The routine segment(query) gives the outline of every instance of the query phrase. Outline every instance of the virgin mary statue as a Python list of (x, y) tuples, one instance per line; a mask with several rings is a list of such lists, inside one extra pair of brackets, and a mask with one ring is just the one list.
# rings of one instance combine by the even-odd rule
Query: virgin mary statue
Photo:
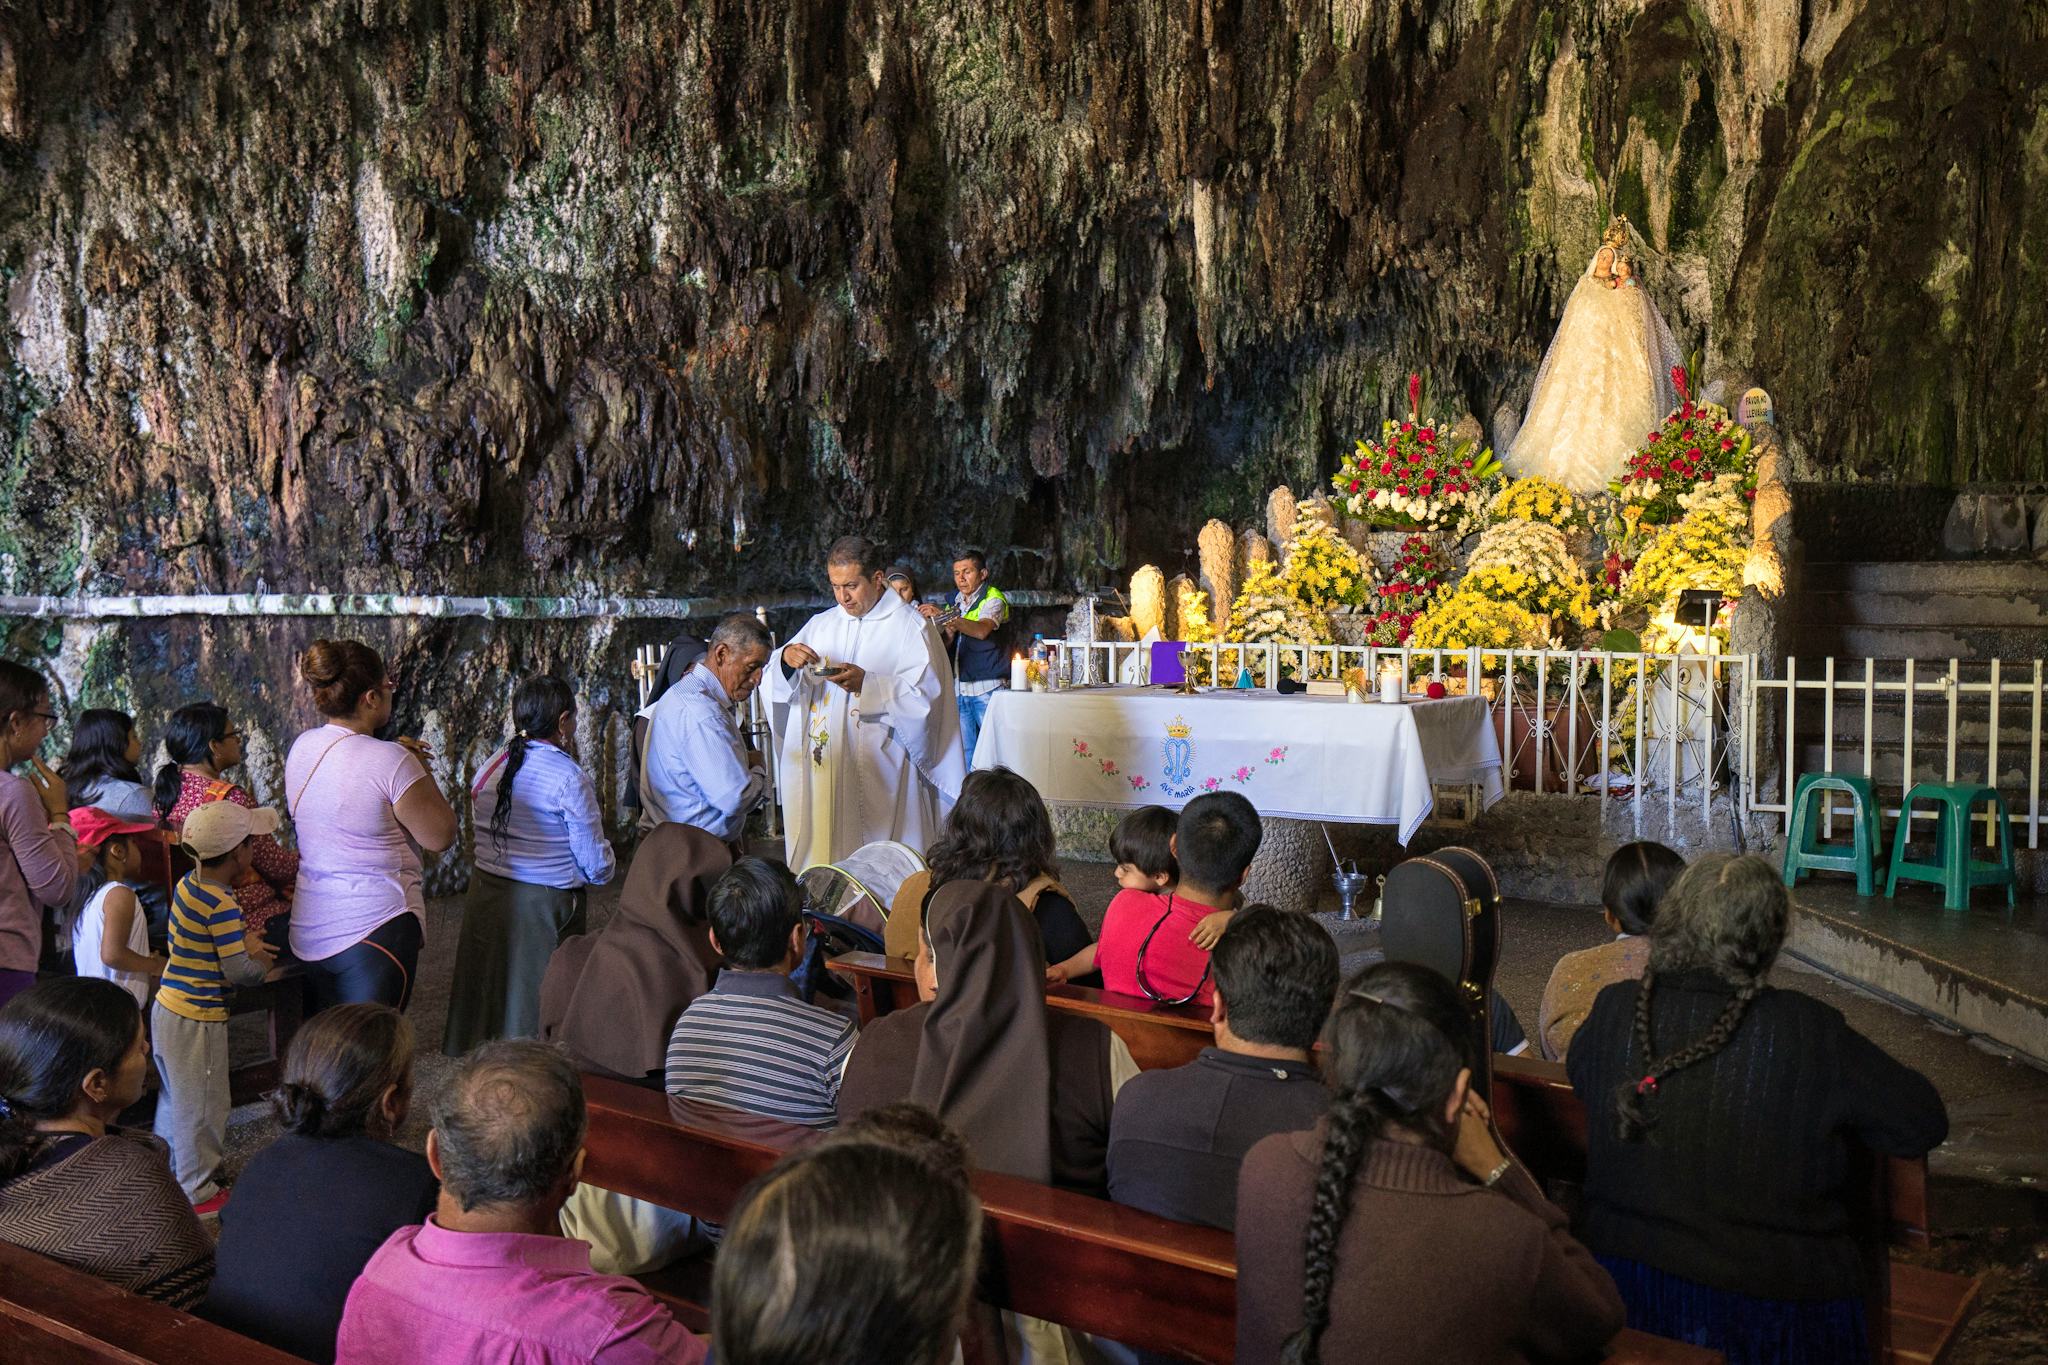
[(1597, 252), (1571, 293), (1556, 334), (1537, 377), (1525, 416), (1504, 463), (1512, 477), (1544, 476), (1578, 493), (1602, 490), (1621, 473), (1627, 458), (1677, 402), (1670, 369), (1680, 362), (1672, 335), (1651, 299), (1636, 281), (1626, 218), (1614, 218)]

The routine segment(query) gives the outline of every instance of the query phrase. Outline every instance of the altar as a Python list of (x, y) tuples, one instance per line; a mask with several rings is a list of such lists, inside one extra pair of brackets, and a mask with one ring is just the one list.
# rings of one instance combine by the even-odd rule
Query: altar
[(1051, 692), (1005, 691), (994, 693), (973, 761), (974, 768), (1008, 767), (1029, 779), (1047, 802), (1128, 809), (1154, 804), (1176, 808), (1207, 791), (1237, 790), (1266, 817), (1395, 826), (1404, 846), (1433, 808), (1435, 784), (1478, 786), (1483, 809), (1499, 801), (1503, 791), (1501, 756), (1487, 701), (1481, 695), (1356, 704), (1341, 698), (1218, 689), (1190, 697), (1159, 688), (1115, 687)]

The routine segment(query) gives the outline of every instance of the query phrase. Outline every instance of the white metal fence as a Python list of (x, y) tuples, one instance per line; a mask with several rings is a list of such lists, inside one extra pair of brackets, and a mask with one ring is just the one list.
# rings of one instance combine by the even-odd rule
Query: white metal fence
[[(1283, 677), (1335, 678), (1355, 667), (1374, 679), (1386, 664), (1399, 667), (1410, 688), (1441, 680), (1453, 691), (1487, 695), (1510, 786), (1597, 800), (1603, 822), (1617, 801), (1639, 831), (1646, 817), (1660, 813), (1667, 828), (1724, 814), (1776, 816), (1789, 829), (1791, 789), (1802, 771), (1838, 771), (1867, 776), (1877, 785), (1886, 816), (1897, 817), (1903, 794), (1915, 780), (1973, 781), (1999, 788), (2026, 848), (2039, 849), (2043, 818), (2042, 750), (2048, 670), (2043, 661), (1891, 661), (1785, 660), (1781, 677), (1762, 677), (1756, 656), (1502, 649), (1426, 650), (1366, 646), (1211, 642), (1186, 646), (1185, 659), (1198, 675), (1228, 685), (1243, 667), (1257, 687), (1275, 688)], [(1056, 686), (1077, 687), (1144, 679), (1150, 658), (1145, 643), (1050, 641)], [(772, 753), (768, 705), (757, 689), (741, 722), (751, 742)], [(637, 652), (634, 669), (643, 708), (664, 651), (649, 645)], [(775, 820), (774, 766), (770, 761), (771, 820)], [(1996, 836), (1989, 819), (1981, 816), (1987, 843)]]
[[(1776, 763), (1745, 762), (1745, 771), (1759, 775), (1747, 798), (1753, 811), (1781, 814), (1788, 829), (1792, 815), (1789, 797), (1799, 772), (1840, 771), (1868, 777), (1876, 784), (1885, 815), (1897, 817), (1901, 798), (1915, 781), (1972, 782), (1999, 788), (2015, 826), (2026, 825), (2025, 847), (2038, 850), (2041, 836), (2044, 661), (1860, 660), (1860, 667), (1831, 658), (1804, 663), (1788, 657), (1781, 677), (1755, 680), (1746, 704), (1752, 734), (1767, 713), (1783, 727)], [(1986, 844), (1994, 842), (1996, 831), (1982, 814)], [(1775, 799), (1766, 797), (1766, 784), (1775, 788)]]

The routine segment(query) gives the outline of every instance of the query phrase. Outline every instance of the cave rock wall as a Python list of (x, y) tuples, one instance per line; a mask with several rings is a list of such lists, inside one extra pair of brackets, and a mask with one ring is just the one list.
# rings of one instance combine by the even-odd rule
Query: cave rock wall
[[(2048, 24), (2042, 4), (1939, 0), (1050, 0), (300, 0), (52, 0), (0, 10), (0, 364), (0, 591), (768, 592), (815, 585), (820, 545), (858, 527), (935, 573), (963, 540), (988, 545), (1007, 584), (1097, 584), (1142, 559), (1181, 568), (1205, 519), (1249, 520), (1275, 482), (1306, 488), (1395, 403), (1408, 369), (1427, 370), (1441, 405), (1494, 421), (1517, 408), (1608, 211), (1626, 211), (1642, 234), (1645, 283), (1707, 372), (1766, 382), (1803, 470), (1930, 481), (2026, 478), (2048, 464), (2036, 403), (2048, 374)], [(129, 685), (138, 698), (173, 701), (181, 660)]]

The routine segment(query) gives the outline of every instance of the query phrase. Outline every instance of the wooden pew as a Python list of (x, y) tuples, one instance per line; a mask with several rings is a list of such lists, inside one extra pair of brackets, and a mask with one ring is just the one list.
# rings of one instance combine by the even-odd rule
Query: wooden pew
[[(1228, 1361), (1236, 1339), (1234, 1239), (1218, 1230), (1178, 1224), (1126, 1207), (997, 1174), (977, 1171), (973, 1178), (988, 1228), (984, 1293), (1002, 1307), (1139, 1347), (1203, 1362)], [(815, 1139), (813, 1131), (693, 1103), (587, 1074), (584, 1081), (590, 1120), (583, 1180), (613, 1191), (713, 1220), (728, 1219), (742, 1187), (787, 1151)], [(1636, 1333), (1623, 1333), (1609, 1357), (1612, 1361), (1704, 1365), (1719, 1355)], [(669, 1300), (686, 1322), (705, 1323), (702, 1266), (645, 1277), (649, 1287)]]
[[(1048, 1004), (1100, 1019), (1127, 1044), (1142, 1070), (1184, 1065), (1215, 1040), (1207, 1011), (1191, 1006), (1160, 1005), (1147, 999), (1087, 988), (1062, 985), (1047, 988)], [(830, 969), (847, 979), (854, 989), (862, 1022), (917, 1003), (916, 986), (906, 963), (877, 954), (849, 953), (830, 960)]]
[(229, 1081), (232, 1105), (241, 1105), (263, 1097), (281, 1082), (283, 1060), (293, 1037), (305, 1018), (305, 979), (302, 972), (293, 967), (284, 974), (251, 987), (236, 988), (230, 992), (230, 1017), (261, 1012), (265, 1017), (268, 1057), (230, 1070)]
[(8, 1244), (0, 1243), (0, 1361), (58, 1365), (173, 1365), (304, 1365), (298, 1358), (185, 1313), (112, 1286), (92, 1276)]
[[(1549, 1189), (1584, 1184), (1587, 1116), (1560, 1063), (1497, 1054), (1493, 1059), (1493, 1111), (1504, 1140)], [(1934, 1271), (1886, 1257), (1871, 1266), (1874, 1293), (1871, 1317), (1875, 1359), (1911, 1365), (1939, 1360), (1974, 1305), (1982, 1279)], [(1214, 1040), (1206, 1012), (1082, 988), (1062, 986), (1048, 989), (1049, 1006), (1097, 1018), (1124, 1040), (1143, 1069), (1184, 1064)], [(1870, 1157), (1867, 1178), (1871, 1193), (1862, 1226), (1873, 1244), (1924, 1250), (1930, 1245), (1926, 1160)], [(916, 1002), (915, 984), (905, 964), (874, 954), (846, 954), (831, 965), (853, 984), (863, 1021)]]

